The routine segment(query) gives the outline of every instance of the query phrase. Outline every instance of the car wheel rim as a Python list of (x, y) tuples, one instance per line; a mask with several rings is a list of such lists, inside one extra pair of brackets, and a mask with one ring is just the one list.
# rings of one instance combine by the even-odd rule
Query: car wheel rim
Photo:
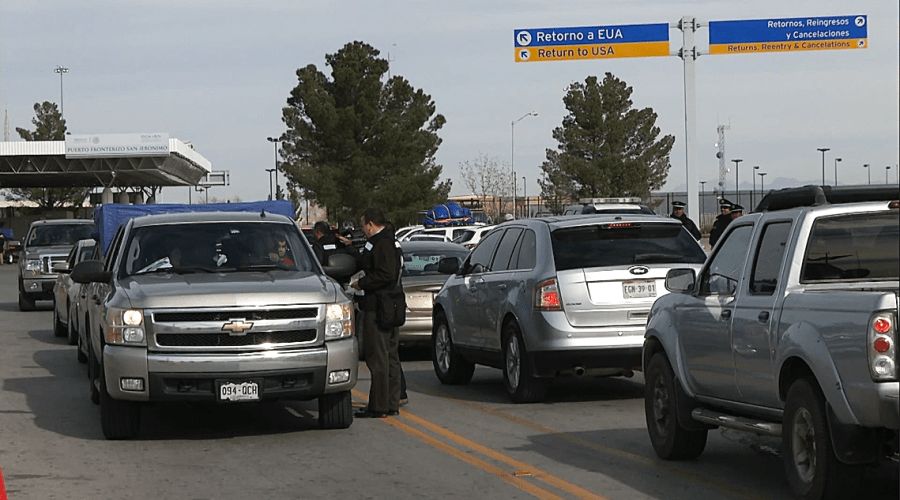
[(657, 433), (661, 436), (667, 435), (667, 425), (670, 414), (670, 407), (668, 393), (667, 389), (661, 377), (656, 377), (653, 386), (653, 414)]
[(512, 390), (516, 390), (519, 384), (521, 362), (517, 336), (514, 334), (510, 334), (507, 343), (507, 352), (506, 359), (507, 377), (509, 385)]
[(439, 325), (437, 332), (435, 346), (435, 352), (439, 367), (442, 372), (446, 374), (449, 370), (450, 360), (450, 343), (448, 330), (445, 325)]
[(791, 451), (795, 469), (799, 478), (807, 484), (811, 483), (816, 473), (816, 455), (815, 430), (810, 413), (806, 409), (802, 408), (796, 412), (793, 421), (791, 439)]

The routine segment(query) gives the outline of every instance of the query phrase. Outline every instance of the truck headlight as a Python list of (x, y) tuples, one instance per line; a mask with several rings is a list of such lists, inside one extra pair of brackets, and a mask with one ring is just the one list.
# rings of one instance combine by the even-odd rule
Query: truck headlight
[(129, 309), (109, 308), (107, 314), (107, 325), (105, 335), (106, 342), (112, 344), (145, 345), (145, 337), (142, 311), (137, 309)]
[(34, 274), (39, 274), (41, 267), (41, 261), (39, 260), (27, 259), (25, 265), (26, 271), (30, 271)]
[(326, 309), (325, 336), (325, 340), (331, 340), (350, 337), (353, 333), (353, 307), (351, 302), (344, 302), (343, 303), (327, 304)]

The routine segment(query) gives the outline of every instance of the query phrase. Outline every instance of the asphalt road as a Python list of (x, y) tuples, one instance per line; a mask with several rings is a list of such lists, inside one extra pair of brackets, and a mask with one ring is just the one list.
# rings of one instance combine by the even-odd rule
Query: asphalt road
[[(468, 386), (441, 386), (434, 374), (426, 350), (410, 349), (402, 351), (411, 400), (398, 417), (379, 420), (357, 419), (348, 430), (321, 431), (316, 427), (316, 402), (281, 402), (240, 405), (178, 405), (145, 407), (140, 435), (132, 441), (106, 441), (101, 434), (99, 409), (89, 401), (85, 366), (76, 361), (75, 348), (51, 333), (51, 302), (38, 302), (39, 312), (18, 312), (15, 267), (0, 265), (0, 468), (8, 499), (272, 499), (539, 498), (632, 500), (637, 499), (790, 499), (779, 453), (779, 441), (732, 431), (712, 430), (706, 450), (697, 460), (664, 463), (655, 456), (645, 430), (642, 378), (571, 379), (555, 381), (545, 404), (515, 405), (508, 402), (499, 370), (479, 368)], [(898, 498), (897, 468), (871, 469), (860, 499)], [(363, 405), (368, 388), (368, 374), (363, 365), (354, 395), (355, 404)]]

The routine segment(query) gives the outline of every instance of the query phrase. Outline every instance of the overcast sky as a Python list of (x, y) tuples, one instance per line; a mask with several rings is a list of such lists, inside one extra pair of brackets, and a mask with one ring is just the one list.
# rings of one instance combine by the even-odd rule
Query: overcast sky
[[(53, 71), (58, 64), (70, 69), (63, 77), (64, 115), (73, 134), (165, 132), (191, 144), (219, 170), (230, 171), (231, 186), (210, 189), (210, 197), (255, 200), (267, 197), (275, 147), (265, 139), (285, 132), (280, 111), (296, 81), (295, 69), (311, 64), (330, 75), (323, 58), (355, 39), (372, 45), (391, 61), (391, 69), (431, 96), (447, 123), (439, 133), (443, 142), (436, 156), (445, 177), (453, 180), (452, 194), (467, 194), (458, 165), (483, 153), (509, 164), (511, 151), (511, 122), (534, 110), (538, 113), (515, 124), (515, 170), (526, 179), (526, 193), (535, 195), (546, 148), (557, 147), (551, 135), (566, 113), (562, 99), (569, 84), (609, 72), (632, 87), (634, 107), (655, 109), (662, 133), (676, 136), (667, 189), (685, 189), (683, 62), (676, 56), (601, 60), (515, 63), (513, 37), (514, 29), (672, 23), (689, 14), (700, 22), (842, 15), (868, 15), (868, 50), (701, 56), (696, 63), (699, 178), (708, 182), (707, 190), (717, 182), (716, 125), (726, 125), (727, 158), (742, 158), (740, 184), (749, 188), (753, 164), (768, 173), (766, 185), (781, 177), (813, 182), (821, 179), (821, 154), (815, 149), (827, 146), (827, 178), (831, 184), (835, 157), (841, 157), (839, 181), (866, 183), (864, 164), (872, 165), (872, 182), (884, 182), (885, 166), (891, 165), (890, 178), (896, 183), (900, 129), (898, 4), (887, 0), (732, 1), (606, 0), (435, 1), (215, 0), (158, 0), (142, 2), (111, 0), (0, 0), (0, 102), (8, 115), (11, 140), (19, 140), (14, 127), (32, 128), (34, 102), (60, 102), (60, 76)], [(165, 188), (162, 201), (187, 202), (188, 188)], [(671, 50), (681, 48), (682, 32), (670, 30)], [(698, 47), (706, 51), (708, 29), (697, 31)], [(726, 179), (726, 187), (734, 188), (733, 172)]]

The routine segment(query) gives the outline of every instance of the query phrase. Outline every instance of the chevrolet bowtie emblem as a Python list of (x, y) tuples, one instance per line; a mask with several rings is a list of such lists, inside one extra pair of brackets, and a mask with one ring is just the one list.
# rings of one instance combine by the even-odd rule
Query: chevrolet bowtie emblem
[(222, 330), (225, 331), (229, 331), (231, 335), (242, 335), (246, 331), (252, 328), (253, 324), (252, 322), (246, 322), (242, 319), (235, 319), (223, 325)]

